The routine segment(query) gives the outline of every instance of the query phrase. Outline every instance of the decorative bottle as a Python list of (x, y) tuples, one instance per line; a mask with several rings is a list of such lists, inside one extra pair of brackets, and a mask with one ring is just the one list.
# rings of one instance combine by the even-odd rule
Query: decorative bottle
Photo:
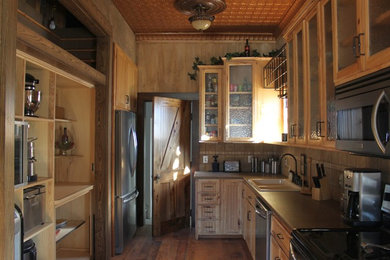
[(249, 57), (250, 55), (250, 48), (249, 44), (248, 39), (246, 39), (245, 50), (245, 56)]
[(64, 132), (61, 139), (62, 145), (66, 145), (69, 144), (69, 138), (67, 134), (67, 129), (68, 128), (64, 127)]

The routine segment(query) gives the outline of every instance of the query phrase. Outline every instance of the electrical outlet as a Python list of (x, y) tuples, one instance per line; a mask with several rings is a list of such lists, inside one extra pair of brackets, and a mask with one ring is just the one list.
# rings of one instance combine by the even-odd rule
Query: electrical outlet
[(248, 155), (248, 163), (251, 163), (251, 161), (253, 157), (252, 155)]
[(203, 163), (208, 163), (208, 156), (206, 155), (204, 156), (203, 157)]

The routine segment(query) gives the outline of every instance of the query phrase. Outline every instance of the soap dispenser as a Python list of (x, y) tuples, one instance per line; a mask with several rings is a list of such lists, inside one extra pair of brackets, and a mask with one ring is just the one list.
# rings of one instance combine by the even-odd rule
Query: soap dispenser
[(219, 162), (217, 161), (218, 157), (218, 155), (215, 155), (213, 156), (214, 160), (212, 164), (212, 171), (215, 172), (219, 172)]

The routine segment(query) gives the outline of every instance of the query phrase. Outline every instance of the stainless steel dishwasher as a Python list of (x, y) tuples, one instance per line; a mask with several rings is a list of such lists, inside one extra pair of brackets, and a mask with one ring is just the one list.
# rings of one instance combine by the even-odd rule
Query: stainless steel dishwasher
[(270, 259), (270, 247), (271, 225), (271, 219), (272, 211), (268, 209), (264, 202), (258, 197), (256, 199), (255, 212), (256, 210), (256, 255), (255, 260), (266, 260)]

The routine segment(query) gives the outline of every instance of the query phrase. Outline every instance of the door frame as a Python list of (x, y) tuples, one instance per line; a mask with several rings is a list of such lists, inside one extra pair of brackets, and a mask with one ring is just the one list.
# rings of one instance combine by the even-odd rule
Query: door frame
[[(144, 173), (144, 117), (145, 111), (144, 102), (153, 102), (153, 98), (156, 96), (163, 97), (180, 99), (190, 101), (194, 103), (199, 101), (199, 97), (198, 93), (138, 93), (137, 104), (137, 113), (136, 117), (139, 149), (138, 150), (137, 173)], [(192, 124), (191, 128), (193, 133), (194, 138), (191, 139), (190, 151), (190, 155), (191, 174), (197, 170), (199, 165), (199, 144), (198, 140), (199, 136), (197, 132), (193, 132), (198, 130), (198, 125), (199, 123), (197, 119), (199, 113), (197, 109), (193, 109), (191, 118)], [(145, 226), (144, 219), (144, 174), (137, 174), (136, 180), (136, 184), (138, 188), (139, 194), (137, 201), (137, 226)], [(189, 205), (191, 208), (191, 200)], [(190, 216), (194, 213), (190, 212)]]

